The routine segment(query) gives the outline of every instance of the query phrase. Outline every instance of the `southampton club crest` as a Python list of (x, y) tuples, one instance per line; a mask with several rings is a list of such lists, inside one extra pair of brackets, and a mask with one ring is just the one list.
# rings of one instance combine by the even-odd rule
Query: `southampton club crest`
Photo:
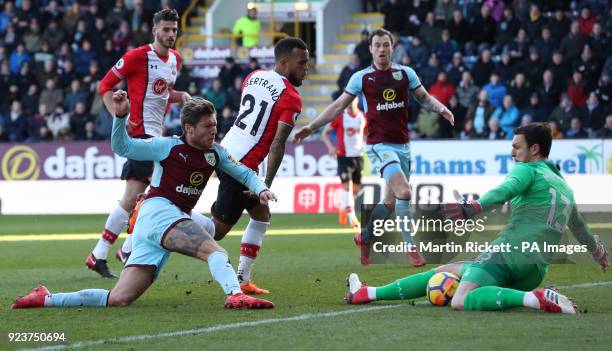
[(206, 153), (205, 155), (205, 159), (209, 165), (214, 167), (216, 164), (216, 158), (214, 154), (215, 153)]

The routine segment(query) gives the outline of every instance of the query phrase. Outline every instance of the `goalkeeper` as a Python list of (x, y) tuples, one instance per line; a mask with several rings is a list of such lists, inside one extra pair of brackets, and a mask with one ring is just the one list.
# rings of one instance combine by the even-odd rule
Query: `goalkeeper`
[[(443, 205), (443, 212), (452, 219), (462, 219), (510, 201), (511, 216), (508, 224), (499, 234), (491, 245), (509, 244), (513, 247), (521, 248), (523, 242), (535, 243), (540, 248), (558, 243), (564, 230), (567, 225), (578, 241), (584, 245), (605, 271), (608, 267), (608, 254), (603, 244), (590, 231), (577, 210), (572, 191), (556, 167), (548, 158), (552, 142), (550, 130), (546, 125), (537, 123), (515, 129), (515, 134), (512, 144), (512, 157), (517, 163), (502, 184), (483, 195), (480, 201)], [(349, 304), (360, 304), (378, 300), (412, 299), (425, 296), (428, 281), (436, 272), (449, 272), (460, 276), (461, 280), (451, 302), (452, 308), (458, 310), (500, 310), (518, 307), (529, 307), (550, 312), (576, 314), (577, 309), (570, 299), (551, 288), (538, 288), (547, 272), (551, 253), (514, 250), (508, 253), (495, 253), (485, 252), (479, 255), (474, 262), (462, 262), (447, 264), (425, 272), (412, 275), (380, 287), (369, 287), (361, 283), (356, 273), (349, 275), (349, 291), (346, 297)]]

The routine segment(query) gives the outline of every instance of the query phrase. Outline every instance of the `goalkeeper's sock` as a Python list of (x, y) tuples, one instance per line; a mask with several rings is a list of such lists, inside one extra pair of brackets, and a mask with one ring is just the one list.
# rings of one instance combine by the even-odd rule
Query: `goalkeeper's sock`
[(262, 244), (265, 233), (269, 224), (268, 222), (263, 222), (255, 220), (251, 218), (243, 235), (241, 243), (241, 253), (237, 273), (240, 284), (245, 284), (249, 282), (251, 278), (252, 267)]
[[(395, 212), (397, 217), (399, 217), (402, 223), (411, 223), (412, 215), (411, 205), (410, 200), (396, 199), (395, 208)], [(412, 229), (409, 227), (401, 226), (401, 230), (403, 239), (406, 243), (414, 245), (414, 240), (412, 234)], [(404, 218), (408, 218), (409, 222), (404, 221)]]
[(45, 297), (44, 307), (106, 307), (110, 292), (108, 290), (100, 289), (87, 289), (76, 292), (68, 293), (53, 293)]
[(375, 220), (385, 220), (389, 218), (391, 211), (385, 204), (381, 202), (375, 206), (372, 210), (369, 220), (365, 229), (361, 232), (362, 238), (363, 243), (368, 243), (371, 241), (372, 235), (374, 228), (373, 229), (374, 224), (373, 224)]
[(213, 277), (219, 284), (227, 295), (241, 292), (236, 273), (230, 263), (227, 255), (219, 250), (211, 254), (208, 258), (209, 269)]
[(414, 299), (425, 296), (429, 279), (436, 273), (434, 269), (425, 272), (414, 274), (404, 278), (395, 281), (385, 286), (375, 288), (375, 294), (373, 297), (368, 289), (368, 297), (372, 297), (376, 300), (393, 300)]
[[(488, 286), (475, 289), (469, 292), (464, 299), (464, 310), (474, 310), (487, 311), (508, 309), (518, 307), (526, 307), (539, 308), (540, 304), (533, 294), (517, 290), (492, 286)], [(532, 296), (525, 296), (529, 294)]]
[(119, 234), (127, 224), (129, 219), (129, 213), (118, 204), (115, 209), (108, 216), (102, 236), (99, 240), (92, 252), (95, 258), (106, 260), (111, 246), (116, 240)]

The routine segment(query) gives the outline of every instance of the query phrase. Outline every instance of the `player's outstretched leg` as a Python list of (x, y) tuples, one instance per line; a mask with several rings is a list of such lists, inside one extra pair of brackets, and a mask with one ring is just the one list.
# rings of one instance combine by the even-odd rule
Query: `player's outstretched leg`
[(519, 307), (526, 307), (554, 313), (577, 314), (578, 311), (574, 303), (567, 297), (559, 293), (554, 288), (541, 288), (533, 291), (527, 292), (512, 289), (493, 286), (486, 286), (477, 288), (469, 292), (465, 297), (462, 305), (452, 304), (453, 308), (458, 309), (486, 311), (502, 310)]
[(241, 241), (241, 251), (237, 273), (241, 289), (245, 294), (260, 295), (270, 294), (268, 290), (259, 288), (251, 278), (253, 266), (259, 251), (262, 245), (263, 239), (269, 225), (270, 217), (269, 206), (260, 204), (248, 211), (251, 218), (246, 228)]
[(226, 251), (215, 242), (212, 236), (208, 233), (199, 225), (191, 220), (186, 220), (178, 223), (170, 230), (168, 231), (163, 240), (163, 247), (170, 251), (177, 252), (196, 258), (207, 261), (212, 275), (222, 288), (227, 296), (224, 306), (227, 308), (246, 309), (254, 309), (273, 308), (274, 304), (266, 300), (255, 298), (247, 295), (242, 292), (235, 272), (229, 261)]

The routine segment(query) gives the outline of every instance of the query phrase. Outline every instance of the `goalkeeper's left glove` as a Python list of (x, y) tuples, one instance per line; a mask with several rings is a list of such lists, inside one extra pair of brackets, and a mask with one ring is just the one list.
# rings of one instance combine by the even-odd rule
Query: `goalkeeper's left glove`
[(446, 218), (454, 220), (465, 219), (469, 218), (477, 214), (482, 210), (481, 206), (479, 202), (475, 200), (467, 201), (457, 190), (453, 190), (453, 194), (457, 203), (444, 204), (441, 208), (442, 213)]
[(594, 252), (592, 254), (593, 259), (600, 264), (604, 272), (606, 271), (609, 266), (608, 257), (608, 253), (605, 247), (604, 246), (603, 242), (601, 242), (598, 235), (594, 235), (594, 236), (596, 243), (596, 248)]

